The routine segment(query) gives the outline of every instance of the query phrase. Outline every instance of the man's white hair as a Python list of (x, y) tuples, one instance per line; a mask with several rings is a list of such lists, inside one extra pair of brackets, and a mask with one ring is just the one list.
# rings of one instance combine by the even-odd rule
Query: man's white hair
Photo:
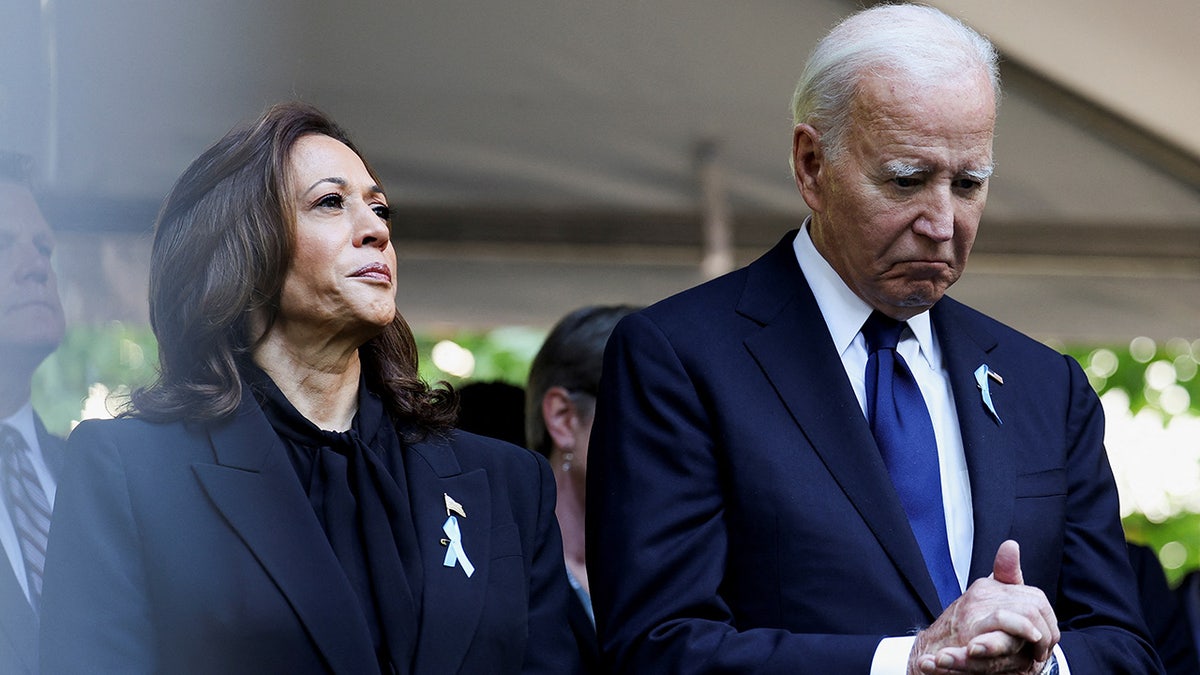
[(825, 155), (834, 160), (845, 150), (843, 135), (848, 127), (854, 96), (863, 77), (869, 75), (899, 75), (909, 82), (933, 84), (974, 71), (986, 73), (992, 84), (997, 104), (1000, 99), (1000, 84), (997, 53), (990, 41), (958, 20), (934, 8), (909, 4), (879, 5), (857, 13), (843, 20), (817, 44), (800, 77), (792, 99), (794, 124), (807, 123), (817, 130)]

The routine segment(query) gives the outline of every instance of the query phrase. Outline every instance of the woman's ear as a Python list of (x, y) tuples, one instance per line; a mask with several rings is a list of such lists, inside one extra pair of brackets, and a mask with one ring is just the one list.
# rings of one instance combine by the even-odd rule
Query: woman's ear
[(795, 126), (793, 136), (792, 161), (795, 182), (806, 203), (813, 212), (821, 212), (823, 205), (822, 182), (822, 171), (825, 167), (825, 156), (819, 141), (819, 133), (810, 125), (802, 123)]
[(572, 450), (574, 443), (574, 431), (579, 421), (577, 408), (568, 391), (560, 386), (553, 386), (548, 389), (542, 398), (541, 405), (542, 418), (553, 445), (557, 448)]

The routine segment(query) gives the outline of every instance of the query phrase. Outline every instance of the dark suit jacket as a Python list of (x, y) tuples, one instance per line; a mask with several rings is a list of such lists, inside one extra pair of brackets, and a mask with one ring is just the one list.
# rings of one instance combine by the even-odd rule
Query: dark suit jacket
[[(1175, 596), (1183, 610), (1192, 641), (1193, 646), (1200, 651), (1200, 570), (1194, 570), (1186, 575), (1174, 592)], [(1200, 672), (1200, 658), (1197, 662), (1197, 672)]]
[[(47, 561), (42, 630), (42, 666), (47, 673), (378, 673), (370, 634), (352, 589), (323, 532), (282, 445), (258, 406), (244, 402), (239, 414), (227, 423), (209, 426), (162, 425), (136, 420), (84, 422), (71, 435), (68, 448), (71, 463), (60, 488)], [(542, 457), (504, 443), (461, 432), (404, 446), (403, 459), (424, 571), (423, 603), (414, 673), (575, 673), (579, 658), (565, 620), (569, 595), (554, 507), (554, 481)], [(448, 517), (443, 494), (462, 504), (462, 543), (476, 571), (469, 579), (461, 567), (445, 568), (442, 525)]]
[(1186, 609), (1180, 597), (1169, 587), (1162, 565), (1153, 549), (1144, 545), (1128, 543), (1129, 557), (1138, 586), (1139, 604), (1153, 642), (1168, 675), (1197, 675), (1200, 671), (1200, 662)]
[[(603, 656), (620, 672), (866, 673), (880, 638), (905, 635), (932, 622), (941, 611), (936, 591), (820, 312), (794, 257), (791, 234), (752, 265), (623, 319), (609, 340), (589, 457), (588, 516), (589, 573)], [(952, 384), (972, 489), (975, 527), (970, 579), (989, 575), (996, 549), (1008, 537), (1019, 541), (1025, 581), (1045, 591), (1064, 629), (1061, 643), (1074, 673), (1152, 673), (1160, 669), (1145, 636), (1120, 526), (1116, 491), (1102, 445), (1102, 411), (1077, 363), (946, 297), (934, 307), (932, 319)], [(972, 372), (985, 363), (1004, 378), (990, 390), (1002, 425), (983, 406)]]
[[(7, 675), (31, 675), (38, 672), (37, 625), (33, 611), (6, 559), (7, 554), (0, 545), (0, 673)], [(35, 414), (34, 419), (43, 458), (52, 474), (58, 477), (61, 473), (61, 463), (65, 444), (64, 440), (47, 432), (39, 417)]]

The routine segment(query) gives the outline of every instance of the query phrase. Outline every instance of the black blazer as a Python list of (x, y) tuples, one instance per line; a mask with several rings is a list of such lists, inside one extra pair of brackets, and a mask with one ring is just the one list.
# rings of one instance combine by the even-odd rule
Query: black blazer
[[(282, 445), (258, 406), (245, 401), (235, 418), (218, 425), (153, 424), (131, 419), (81, 423), (68, 440), (70, 466), (60, 487), (47, 562), (42, 629), (42, 668), (49, 673), (369, 673), (378, 671), (367, 625)], [(566, 621), (569, 594), (554, 507), (554, 483), (547, 464), (535, 453), (465, 432), (404, 446), (403, 458), (426, 581), (414, 673), (569, 673), (578, 670), (578, 655)], [(447, 517), (445, 494), (461, 504), (467, 517), (459, 517), (464, 548), (476, 571), (469, 579), (461, 567), (444, 567), (443, 524)]]
[(1179, 594), (1173, 592), (1167, 582), (1163, 568), (1152, 548), (1144, 545), (1129, 543), (1128, 550), (1131, 564), (1138, 583), (1139, 603), (1155, 646), (1162, 661), (1167, 675), (1197, 675), (1200, 671), (1200, 662), (1186, 609)]
[[(822, 316), (793, 253), (794, 231), (752, 265), (629, 316), (618, 325), (608, 343), (589, 457), (588, 514), (589, 575), (603, 657), (620, 672), (866, 673), (880, 638), (905, 635), (932, 622), (942, 610), (932, 581)], [(1008, 537), (1019, 541), (1025, 581), (1045, 591), (1061, 623), (1063, 649), (1074, 673), (1159, 673), (1140, 615), (1120, 524), (1116, 490), (1105, 456), (1101, 407), (1078, 363), (946, 297), (932, 309), (932, 324), (941, 346), (962, 433), (973, 504), (974, 540), (969, 576), (973, 580), (989, 574), (998, 545)], [(991, 396), (1003, 425), (984, 407), (973, 373), (984, 363), (1002, 375), (1004, 384), (991, 383)]]
[[(0, 673), (7, 675), (32, 675), (38, 671), (37, 626), (33, 611), (20, 586), (11, 567), (7, 562), (7, 554), (0, 545)], [(44, 462), (57, 481), (60, 474), (65, 441), (61, 438), (48, 433), (39, 417), (35, 413), (34, 420)]]

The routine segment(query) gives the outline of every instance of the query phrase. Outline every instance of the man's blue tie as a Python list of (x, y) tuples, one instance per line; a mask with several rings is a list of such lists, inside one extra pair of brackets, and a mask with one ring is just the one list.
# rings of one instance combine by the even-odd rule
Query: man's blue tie
[(936, 439), (928, 411), (919, 388), (908, 366), (896, 349), (901, 333), (907, 325), (876, 311), (871, 314), (861, 330), (869, 348), (865, 378), (868, 421), (894, 486), (904, 508), (944, 609), (962, 593), (950, 558), (942, 495)]

